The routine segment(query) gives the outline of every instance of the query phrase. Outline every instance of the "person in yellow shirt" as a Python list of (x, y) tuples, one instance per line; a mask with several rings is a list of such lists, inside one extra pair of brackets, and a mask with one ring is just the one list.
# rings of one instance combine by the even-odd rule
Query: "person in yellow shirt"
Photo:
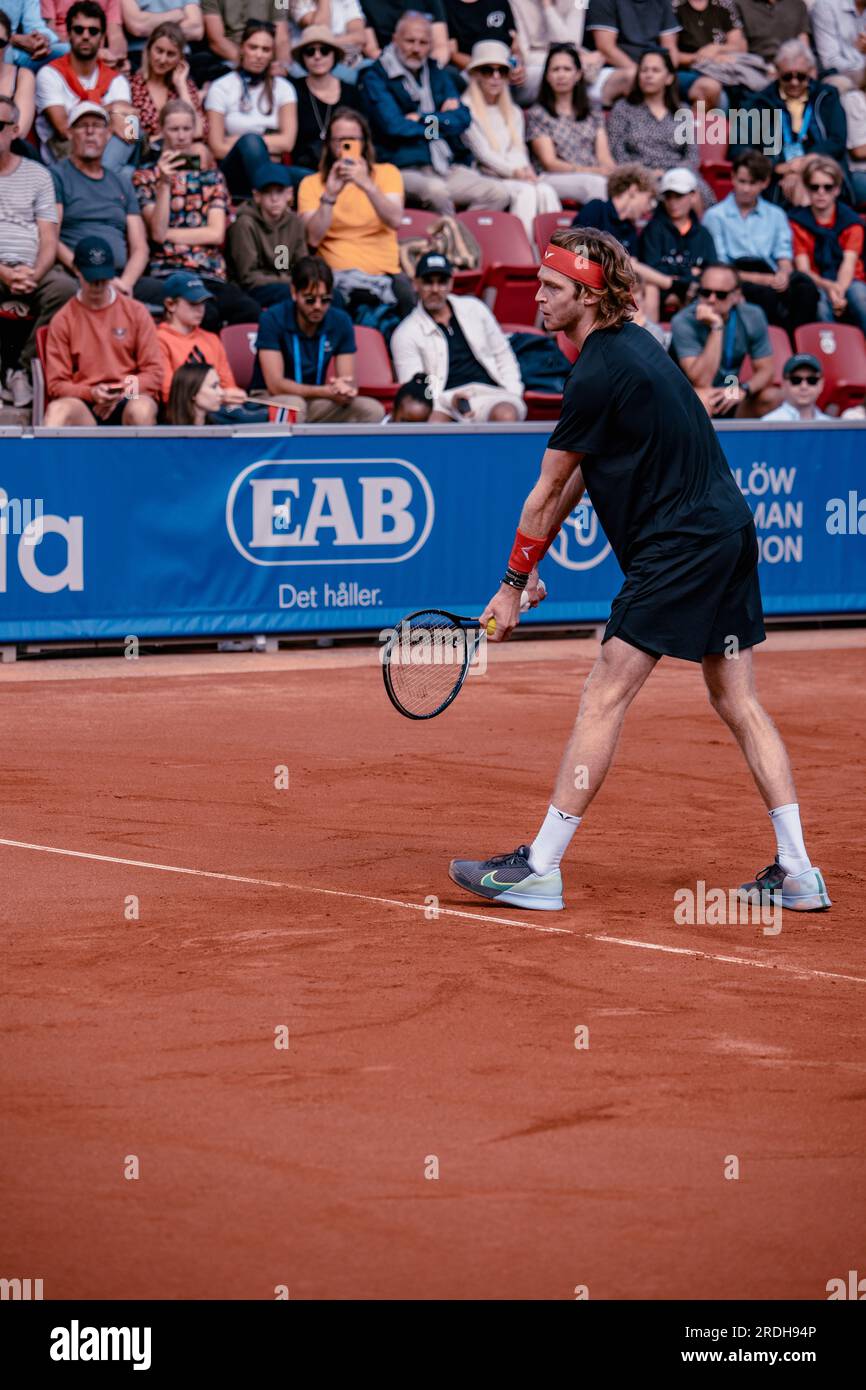
[(401, 319), (414, 307), (415, 297), (411, 282), (400, 270), (397, 229), (400, 225), (404, 206), (403, 179), (395, 164), (376, 162), (370, 127), (362, 114), (343, 106), (334, 112), (318, 173), (302, 180), (298, 192), (298, 212), (304, 219), (308, 244), (334, 271), (335, 286), (350, 304), (373, 301), (395, 306)]

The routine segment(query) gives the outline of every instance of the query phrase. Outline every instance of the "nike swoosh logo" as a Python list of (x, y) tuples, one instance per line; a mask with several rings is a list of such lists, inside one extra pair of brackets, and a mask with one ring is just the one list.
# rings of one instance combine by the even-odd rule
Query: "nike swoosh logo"
[(486, 874), (481, 881), (481, 886), (494, 886), (499, 887), (514, 888), (518, 885), (511, 881), (502, 882), (497, 879), (495, 870)]

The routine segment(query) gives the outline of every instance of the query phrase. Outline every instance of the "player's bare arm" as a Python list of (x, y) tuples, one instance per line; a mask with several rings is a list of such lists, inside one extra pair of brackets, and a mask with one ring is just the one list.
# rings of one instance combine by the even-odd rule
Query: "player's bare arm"
[[(537, 584), (537, 565), (566, 519), (582, 497), (585, 485), (580, 467), (582, 455), (571, 451), (547, 449), (543, 456), (538, 480), (527, 497), (523, 506), (510, 564), (528, 577), (525, 587), (533, 607)], [(521, 591), (514, 583), (504, 579), (498, 591), (489, 602), (479, 620), (486, 625), (492, 617), (496, 623), (495, 631), (490, 633), (490, 641), (506, 641), (519, 622)]]

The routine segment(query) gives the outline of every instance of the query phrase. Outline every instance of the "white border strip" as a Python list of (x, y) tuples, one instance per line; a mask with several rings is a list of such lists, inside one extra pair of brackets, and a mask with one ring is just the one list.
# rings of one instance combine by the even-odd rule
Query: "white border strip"
[(598, 934), (587, 934), (587, 939), (601, 942), (693, 957), (761, 969), (776, 970), (801, 976), (841, 980), (866, 984), (866, 978), (834, 972), (825, 971), (783, 963), (767, 962), (738, 957), (707, 952), (694, 948), (676, 947), (643, 941)]

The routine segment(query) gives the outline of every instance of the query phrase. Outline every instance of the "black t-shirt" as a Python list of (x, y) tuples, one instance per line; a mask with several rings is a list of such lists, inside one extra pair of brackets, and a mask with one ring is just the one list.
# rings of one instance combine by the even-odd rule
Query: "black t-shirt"
[(360, 98), (357, 86), (341, 82), (339, 99), (332, 106), (311, 95), (306, 79), (294, 80), (297, 97), (297, 135), (292, 157), (293, 164), (297, 167), (318, 170), (323, 145), (333, 113), (339, 106), (347, 106), (356, 110), (361, 110)]
[(752, 516), (729, 468), (708, 415), (690, 383), (651, 335), (639, 326), (629, 322), (618, 329), (597, 329), (589, 335), (567, 381), (560, 420), (549, 441), (549, 448), (583, 453), (582, 470), (597, 517), (623, 570), (650, 543), (667, 553), (705, 538), (720, 539), (746, 526)]
[(685, 0), (677, 8), (675, 16), (682, 29), (676, 41), (681, 52), (691, 54), (710, 44), (724, 42), (727, 35), (735, 26), (731, 13), (723, 5), (712, 0), (702, 12), (694, 8)]
[(485, 368), (474, 355), (457, 320), (456, 316), (453, 312), (448, 326), (438, 325), (446, 340), (449, 356), (449, 370), (445, 389), (448, 390), (473, 383), (492, 385), (496, 384)]
[(401, 15), (409, 9), (428, 16), (432, 22), (446, 22), (443, 0), (424, 0), (416, 5), (406, 0), (361, 0), (361, 6), (368, 25), (373, 29), (380, 47), (387, 45), (392, 40), (394, 28)]
[(459, 52), (469, 56), (475, 43), (486, 40), (498, 40), (510, 48), (512, 41), (511, 34), (517, 29), (509, 0), (473, 0), (472, 4), (461, 0), (444, 0), (450, 37), (456, 39)]

